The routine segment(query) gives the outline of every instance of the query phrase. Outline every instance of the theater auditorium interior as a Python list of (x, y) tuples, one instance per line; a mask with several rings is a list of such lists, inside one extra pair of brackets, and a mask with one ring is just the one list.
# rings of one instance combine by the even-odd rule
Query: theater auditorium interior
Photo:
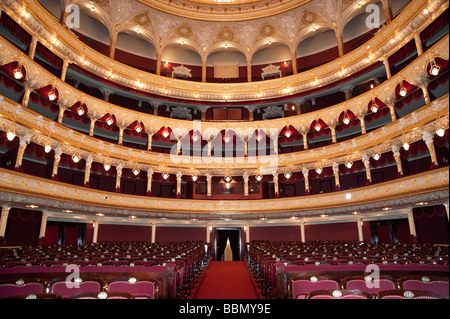
[[(137, 299), (152, 299), (153, 304), (167, 300), (193, 304), (198, 300), (252, 300), (262, 304), (286, 299), (298, 306), (307, 304), (309, 299), (449, 299), (449, 1), (441, 0), (1, 0), (0, 15), (0, 299)], [(232, 309), (239, 313), (263, 309), (242, 304)], [(175, 310), (189, 313), (189, 306)]]

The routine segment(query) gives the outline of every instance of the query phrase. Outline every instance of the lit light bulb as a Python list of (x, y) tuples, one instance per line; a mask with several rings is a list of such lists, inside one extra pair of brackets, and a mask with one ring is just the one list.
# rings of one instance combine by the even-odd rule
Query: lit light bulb
[(110, 171), (108, 170), (112, 167), (108, 164), (104, 164), (104, 167), (105, 171)]
[(293, 175), (289, 172), (287, 172), (283, 175), (288, 179)]
[(410, 146), (408, 143), (409, 142), (405, 142), (403, 145), (403, 147), (407, 152), (409, 150)]
[(198, 176), (197, 175), (193, 175), (192, 178), (193, 181), (195, 182), (198, 178)]
[(370, 108), (370, 109), (373, 113), (377, 113), (378, 109), (378, 106), (374, 103), (373, 102)]
[(399, 93), (402, 97), (406, 96), (407, 92), (406, 88), (403, 86), (400, 88), (400, 92)]
[(14, 132), (8, 131), (7, 133), (7, 137), (8, 141), (12, 141), (15, 137), (16, 136)]
[(82, 106), (80, 106), (77, 108), (77, 112), (79, 116), (82, 116), (84, 114), (84, 110)]
[(261, 175), (257, 175), (256, 178), (256, 179), (259, 183), (262, 179), (262, 176)]
[(288, 139), (291, 135), (292, 134), (290, 130), (288, 130), (285, 132), (285, 135)]
[(352, 161), (347, 161), (345, 164), (346, 167), (350, 169), (352, 167), (353, 163)]
[(162, 176), (164, 180), (167, 180), (169, 178), (169, 174), (167, 173), (163, 173), (163, 175)]
[(262, 140), (262, 136), (259, 134), (257, 134), (256, 137), (256, 139), (258, 142)]
[(350, 118), (347, 116), (345, 116), (343, 120), (343, 123), (347, 125), (350, 123)]
[(162, 133), (163, 137), (166, 138), (170, 135), (169, 134), (168, 130), (165, 129)]
[(78, 163), (80, 160), (79, 156), (75, 155), (73, 155), (72, 158), (74, 163)]
[(45, 148), (45, 153), (49, 153), (52, 149), (51, 145), (46, 145)]
[(439, 128), (436, 132), (436, 133), (439, 137), (443, 137), (445, 134), (445, 130), (441, 128)]
[(373, 156), (374, 159), (378, 161), (380, 159), (381, 155), (380, 153), (375, 153)]
[(18, 66), (14, 71), (14, 77), (16, 80), (20, 80), (23, 76), (23, 74), (20, 68)]
[(229, 189), (230, 187), (230, 183), (227, 182), (226, 184), (226, 188)]
[(197, 140), (198, 142), (199, 138), (197, 134), (193, 134), (192, 139), (195, 143)]
[(53, 89), (48, 93), (48, 97), (50, 101), (54, 101), (56, 98), (56, 94), (54, 90)]
[(136, 132), (139, 133), (142, 131), (142, 128), (140, 124), (137, 124), (135, 128)]
[(230, 183), (232, 180), (231, 176), (227, 176), (223, 179), (228, 183)]
[(439, 68), (438, 66), (434, 66), (431, 70), (432, 71), (430, 71), (433, 76), (437, 76), (439, 73)]
[(318, 122), (314, 127), (317, 132), (321, 130), (321, 126)]
[(113, 118), (110, 116), (108, 116), (108, 119), (107, 117), (106, 122), (108, 125), (112, 125), (114, 122)]
[(134, 168), (133, 173), (136, 177), (139, 173), (140, 172), (139, 169), (135, 169)]
[(316, 170), (317, 174), (321, 174), (323, 171), (324, 170), (320, 167), (318, 168), (316, 168)]

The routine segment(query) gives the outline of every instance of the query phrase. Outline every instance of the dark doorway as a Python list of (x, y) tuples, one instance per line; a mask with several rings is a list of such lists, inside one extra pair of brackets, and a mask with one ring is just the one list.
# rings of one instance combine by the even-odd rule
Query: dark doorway
[(227, 241), (229, 238), (232, 252), (233, 256), (233, 261), (242, 261), (241, 254), (241, 228), (215, 228), (215, 261), (221, 261), (226, 247)]

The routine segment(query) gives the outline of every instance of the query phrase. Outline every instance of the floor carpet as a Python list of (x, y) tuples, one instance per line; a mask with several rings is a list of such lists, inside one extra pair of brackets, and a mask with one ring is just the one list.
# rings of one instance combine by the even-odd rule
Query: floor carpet
[(259, 296), (253, 282), (249, 271), (244, 261), (211, 261), (195, 294), (193, 299), (258, 299)]

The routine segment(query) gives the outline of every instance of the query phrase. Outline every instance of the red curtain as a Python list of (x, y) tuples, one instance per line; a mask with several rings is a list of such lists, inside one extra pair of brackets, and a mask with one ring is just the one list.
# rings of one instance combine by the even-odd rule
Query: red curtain
[(60, 163), (60, 165), (64, 166), (68, 166), (69, 168), (74, 169), (75, 168), (80, 170), (84, 170), (86, 165), (86, 161), (83, 159), (79, 159), (81, 160), (77, 163), (74, 162), (72, 158), (72, 156), (65, 154), (61, 154)]
[(425, 29), (421, 32), (420, 36), (422, 43), (423, 44), (424, 44), (429, 40), (436, 34), (446, 26), (449, 24), (449, 18), (448, 9), (444, 12), (436, 19)]
[(363, 170), (365, 167), (365, 166), (362, 160), (360, 160), (353, 162), (353, 165), (349, 168), (343, 164), (340, 164), (339, 167), (339, 172), (342, 174), (350, 174), (358, 171), (358, 172)]
[(1, 14), (0, 21), (0, 25), (10, 32), (16, 38), (27, 46), (29, 47), (31, 43), (32, 37), (29, 33), (24, 30), (19, 24), (10, 17), (7, 15), (5, 11), (2, 11)]
[(6, 132), (0, 131), (0, 146), (6, 145), (6, 147), (10, 150), (15, 148), (18, 147), (19, 143), (19, 139), (17, 136), (11, 141), (8, 140), (6, 134)]
[(59, 69), (62, 69), (63, 64), (63, 60), (56, 55), (51, 51), (39, 42), (38, 42), (36, 46), (36, 54), (37, 54), (43, 58), (52, 65)]
[(53, 150), (48, 153), (45, 153), (45, 149), (43, 146), (30, 142), (27, 146), (25, 150), (25, 155), (30, 156), (34, 155), (36, 159), (40, 160), (44, 158), (47, 163), (51, 161), (52, 160), (54, 156), (54, 152)]
[(5, 236), (6, 238), (6, 246), (25, 245), (37, 245), (38, 243), (42, 213), (41, 211), (36, 211), (13, 208), (9, 211), (8, 221), (8, 225)]
[(407, 151), (402, 147), (400, 150), (401, 157), (405, 158), (406, 159), (410, 157), (417, 157), (419, 153), (420, 153), (424, 154), (428, 152), (428, 148), (423, 140), (419, 140), (419, 141), (412, 143)]
[[(158, 142), (160, 141), (163, 143), (177, 144), (177, 140), (172, 140), (171, 137), (172, 133), (172, 129), (169, 127), (161, 127), (160, 130), (153, 135), (152, 139), (154, 142)], [(167, 137), (164, 137), (163, 132), (166, 131), (167, 133)]]

